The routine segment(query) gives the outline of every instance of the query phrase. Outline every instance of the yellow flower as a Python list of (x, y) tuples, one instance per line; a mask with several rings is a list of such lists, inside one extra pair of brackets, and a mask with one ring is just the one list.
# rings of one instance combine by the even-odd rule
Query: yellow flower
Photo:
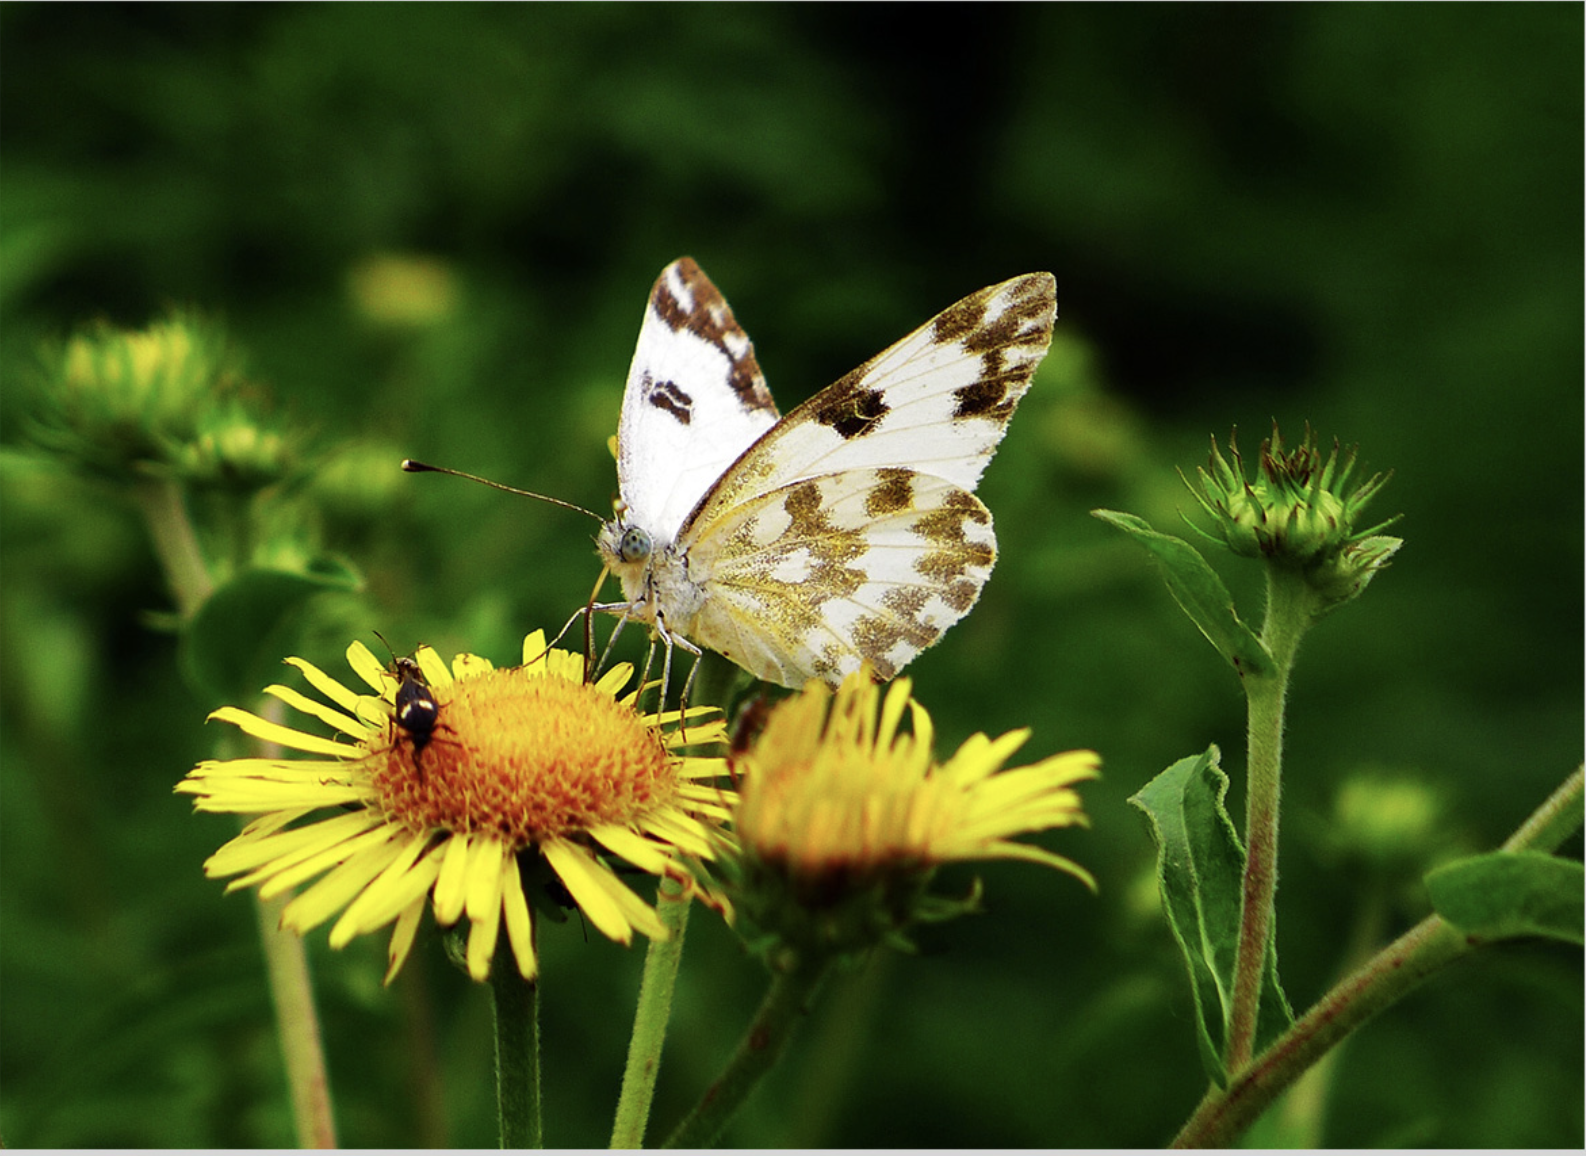
[(386, 252), (371, 255), (361, 260), (349, 271), (347, 283), (355, 308), (367, 320), (394, 328), (419, 329), (444, 322), (455, 313), (461, 293), (457, 276), (450, 266), (439, 259), (423, 255)]
[[(212, 713), (258, 739), (317, 758), (260, 757), (203, 761), (175, 789), (196, 796), (196, 810), (260, 816), (204, 864), (209, 877), (235, 876), (227, 890), (257, 885), (266, 900), (324, 874), (286, 905), (281, 924), (302, 934), (342, 911), (329, 936), (333, 948), (395, 921), (387, 983), (406, 959), (427, 901), (443, 926), (468, 917), (467, 969), (476, 981), (487, 978), (503, 920), (521, 975), (532, 980), (537, 972), (530, 908), (520, 876), (519, 859), (538, 854), (592, 924), (612, 939), (628, 944), (635, 929), (657, 939), (667, 934), (654, 909), (623, 884), (601, 855), (608, 852), (651, 874), (688, 878), (681, 857), (710, 858), (716, 824), (725, 818), (735, 795), (712, 784), (724, 770), (724, 760), (680, 755), (679, 712), (641, 716), (618, 691), (632, 673), (626, 664), (587, 685), (581, 656), (547, 648), (538, 630), (523, 641), (524, 666), (500, 669), (473, 655), (458, 655), (450, 669), (426, 646), (394, 675), (360, 642), (348, 647), (348, 664), (378, 695), (359, 695), (301, 658), (287, 659), (332, 706), (280, 685), (265, 692), (353, 740), (320, 738), (230, 706)], [(689, 708), (688, 744), (721, 741), (724, 724), (691, 721), (709, 708)]]
[[(941, 764), (932, 757), (933, 726), (925, 709), (911, 698), (908, 678), (893, 681), (884, 698), (865, 670), (847, 677), (834, 695), (817, 682), (773, 710), (762, 734), (735, 764), (742, 776), (733, 826), (742, 849), (728, 866), (738, 907), (752, 922), (787, 946), (824, 952), (861, 949), (896, 935), (907, 923), (959, 914), (973, 904), (947, 904), (924, 893), (932, 872), (941, 864), (960, 860), (1010, 858), (1046, 864), (1094, 886), (1090, 874), (1067, 858), (1012, 839), (1021, 834), (1087, 822), (1073, 784), (1098, 776), (1099, 757), (1089, 750), (1061, 753), (1029, 766), (1003, 770), (1003, 764), (1030, 737), (1028, 728), (993, 739), (977, 733)], [(906, 709), (911, 716), (911, 734), (897, 730)]]

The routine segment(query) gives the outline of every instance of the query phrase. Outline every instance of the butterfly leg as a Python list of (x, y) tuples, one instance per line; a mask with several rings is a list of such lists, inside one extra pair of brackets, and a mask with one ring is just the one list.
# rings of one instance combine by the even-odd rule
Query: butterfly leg
[(632, 619), (632, 603), (609, 603), (607, 604), (593, 604), (585, 608), (587, 612), (603, 611), (619, 614), (619, 619), (611, 634), (591, 677), (598, 677), (607, 667), (616, 643), (626, 624)]
[[(549, 641), (539, 655), (530, 657), (527, 661), (532, 662), (541, 658), (559, 643), (579, 618), (588, 615), (591, 607), (585, 606), (579, 608), (567, 621), (554, 638)], [(589, 665), (591, 656), (586, 642), (585, 661), (585, 682), (589, 681), (590, 677)]]
[(693, 648), (694, 661), (687, 679), (682, 690), (679, 703), (680, 723), (680, 730), (686, 743), (687, 721), (688, 711), (692, 688), (702, 660), (702, 651)]
[(670, 675), (674, 649), (679, 648), (695, 656), (695, 662), (685, 683), (679, 703), (679, 717), (680, 725), (686, 740), (686, 712), (688, 696), (703, 652), (685, 637), (673, 633), (667, 628), (663, 617), (658, 614), (655, 625), (655, 634), (666, 648), (657, 710), (658, 715), (665, 712), (670, 682)]
[[(656, 637), (652, 636), (647, 645), (645, 657), (639, 680), (639, 690), (635, 700), (635, 709), (641, 707), (644, 690), (650, 686), (650, 676), (653, 666), (657, 643)], [(664, 687), (662, 693), (664, 698)]]

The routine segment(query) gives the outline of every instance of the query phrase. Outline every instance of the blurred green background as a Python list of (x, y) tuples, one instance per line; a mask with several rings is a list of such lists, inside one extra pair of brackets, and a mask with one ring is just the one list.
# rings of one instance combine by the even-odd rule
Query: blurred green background
[[(0, 422), (14, 452), (38, 344), (98, 318), (141, 327), (175, 304), (221, 318), (288, 420), (313, 429), (323, 470), (356, 479), (359, 502), (323, 510), (323, 544), (363, 571), (365, 592), (319, 600), (288, 647), (336, 670), (352, 636), (514, 659), (524, 630), (561, 624), (598, 571), (583, 518), (458, 481), (397, 472), (410, 454), (605, 510), (616, 482), (607, 448), (645, 298), (659, 268), (685, 252), (699, 260), (734, 306), (784, 411), (971, 290), (1032, 269), (1057, 275), (1060, 336), (980, 492), (997, 517), (1003, 556), (976, 612), (909, 670), (945, 744), (1030, 724), (1030, 758), (1081, 745), (1103, 753), (1106, 779), (1084, 791), (1094, 826), (1044, 840), (1095, 871), (1101, 894), (1020, 864), (985, 868), (988, 913), (922, 933), (920, 957), (887, 959), (837, 985), (725, 1140), (738, 1145), (1155, 1146), (1171, 1136), (1203, 1091), (1184, 969), (1153, 903), (1151, 841), (1126, 797), (1178, 757), (1220, 743), (1239, 810), (1243, 712), (1238, 686), (1125, 540), (1087, 515), (1096, 506), (1134, 510), (1170, 532), (1190, 502), (1178, 479), (1236, 424), (1249, 455), (1271, 424), (1360, 444), (1367, 469), (1396, 471), (1376, 507), (1408, 544), (1366, 596), (1322, 623), (1302, 652), (1290, 716), (1278, 947), (1290, 1000), (1305, 1007), (1333, 980), (1352, 936), (1392, 936), (1427, 911), (1417, 875), (1438, 857), (1498, 844), (1582, 757), (1582, 10), (1578, 5), (1028, 6), (5, 5), (0, 7)], [(224, 896), (199, 865), (235, 828), (170, 792), (217, 738), (149, 614), (171, 608), (140, 522), (112, 492), (5, 455), (0, 750), (0, 1133), (9, 1146), (280, 1146), (293, 1140), (248, 895)], [(1579, 1146), (1582, 1142), (1582, 953), (1521, 943), (1483, 953), (1368, 1026), (1341, 1053), (1320, 1139), (1328, 1145)], [(422, 940), (398, 985), (382, 990), (383, 937), (333, 953), (311, 936), (341, 1141), (352, 1146), (495, 1143), (488, 998)], [(542, 935), (547, 1142), (599, 1146), (608, 1137), (641, 959), (574, 921)], [(763, 988), (759, 970), (717, 921), (694, 920), (650, 1138), (662, 1138), (726, 1058)], [(1396, 872), (1354, 856), (1337, 808), (1345, 783), (1421, 783), (1442, 817)], [(432, 310), (406, 322), (380, 310), (395, 258), (433, 279)], [(1258, 575), (1219, 556), (1248, 619), (1259, 613)]]

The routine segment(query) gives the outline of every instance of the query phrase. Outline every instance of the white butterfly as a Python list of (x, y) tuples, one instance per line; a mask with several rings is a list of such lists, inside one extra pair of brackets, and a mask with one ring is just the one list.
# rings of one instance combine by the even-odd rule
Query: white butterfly
[(973, 607), (997, 557), (991, 514), (973, 492), (1050, 342), (1056, 310), (1054, 278), (1048, 273), (1027, 274), (972, 294), (780, 419), (748, 340), (719, 291), (691, 258), (667, 265), (653, 287), (626, 386), (617, 439), (620, 500), (596, 539), (603, 561), (621, 580), (625, 601), (596, 606), (651, 625), (670, 653), (674, 643), (697, 655), (701, 646), (717, 651), (761, 679), (793, 687), (815, 677), (834, 685), (868, 659), (878, 678), (889, 679)]

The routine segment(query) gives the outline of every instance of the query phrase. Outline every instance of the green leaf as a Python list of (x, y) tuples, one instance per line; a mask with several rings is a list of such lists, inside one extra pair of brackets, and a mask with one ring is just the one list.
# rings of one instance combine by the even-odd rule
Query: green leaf
[[(1224, 1057), (1238, 937), (1245, 853), (1224, 803), (1229, 780), (1218, 765), (1219, 751), (1214, 745), (1203, 754), (1182, 759), (1157, 776), (1128, 801), (1145, 813), (1158, 849), (1159, 885), (1169, 925), (1188, 966), (1198, 1025), (1197, 1037), (1207, 1074), (1221, 1087), (1228, 1085)], [(1277, 978), (1275, 941), (1268, 946), (1257, 1024), (1258, 1051), (1293, 1023), (1293, 1016)]]
[(1583, 888), (1586, 884), (1582, 863), (1535, 851), (1496, 851), (1462, 859), (1435, 869), (1425, 877), (1433, 907), (1445, 919), (1474, 940), (1497, 940), (1525, 936), (1541, 936), (1583, 945)]
[(1121, 530), (1145, 547), (1157, 564), (1174, 599), (1219, 652), (1229, 661), (1241, 678), (1271, 674), (1274, 669), (1273, 660), (1256, 635), (1239, 619), (1230, 593), (1218, 575), (1192, 545), (1179, 538), (1157, 532), (1138, 516), (1109, 510), (1093, 510), (1092, 515)]
[(292, 614), (312, 595), (329, 590), (356, 590), (362, 579), (349, 565), (328, 561), (307, 572), (255, 568), (242, 571), (212, 593), (188, 624), (181, 642), (181, 664), (188, 683), (208, 706), (245, 701), (257, 695), (286, 654), (285, 628)]

